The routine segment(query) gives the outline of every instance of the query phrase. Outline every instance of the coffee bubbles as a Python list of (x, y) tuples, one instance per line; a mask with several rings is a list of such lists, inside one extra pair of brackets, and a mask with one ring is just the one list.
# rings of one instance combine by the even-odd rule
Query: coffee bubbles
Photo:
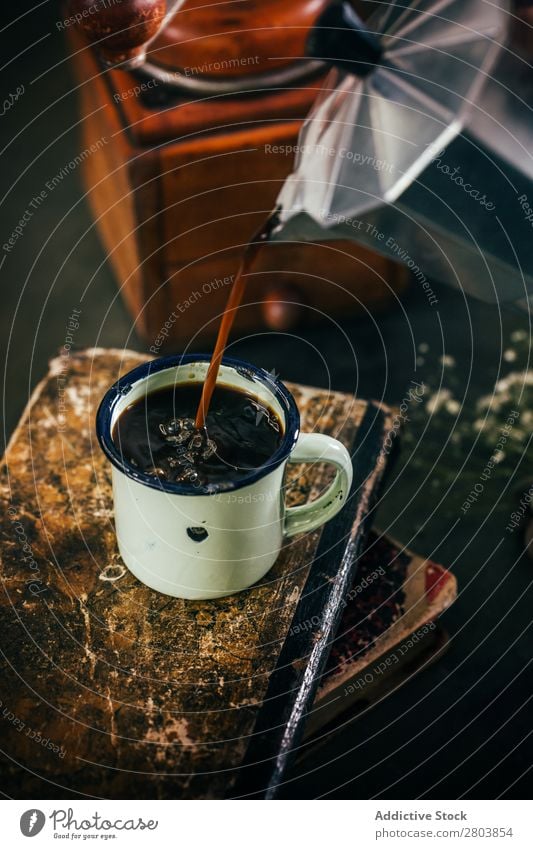
[(224, 385), (216, 385), (205, 428), (195, 427), (194, 415), (203, 386), (196, 382), (157, 390), (139, 399), (124, 410), (114, 428), (113, 439), (127, 463), (159, 480), (177, 483), (197, 488), (210, 484), (238, 481), (252, 470), (266, 465), (278, 447), (282, 433), (282, 426), (276, 413), (250, 394)]

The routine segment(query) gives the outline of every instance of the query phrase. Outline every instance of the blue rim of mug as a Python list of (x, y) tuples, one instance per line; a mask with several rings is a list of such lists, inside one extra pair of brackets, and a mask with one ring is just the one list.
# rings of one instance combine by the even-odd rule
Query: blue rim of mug
[(115, 407), (139, 381), (150, 377), (158, 372), (190, 364), (210, 361), (211, 354), (182, 354), (162, 357), (146, 362), (124, 375), (109, 388), (99, 406), (96, 417), (96, 433), (100, 446), (111, 463), (120, 471), (131, 479), (156, 490), (181, 495), (209, 495), (232, 492), (254, 483), (274, 470), (285, 461), (293, 449), (299, 435), (300, 419), (298, 408), (292, 395), (281, 381), (265, 370), (239, 359), (228, 357), (223, 358), (222, 365), (232, 368), (243, 376), (247, 376), (253, 382), (257, 381), (262, 384), (271, 392), (282, 408), (284, 415), (285, 433), (279, 446), (266, 465), (252, 470), (238, 481), (208, 484), (200, 487), (159, 479), (137, 469), (126, 461), (112, 439), (111, 424)]

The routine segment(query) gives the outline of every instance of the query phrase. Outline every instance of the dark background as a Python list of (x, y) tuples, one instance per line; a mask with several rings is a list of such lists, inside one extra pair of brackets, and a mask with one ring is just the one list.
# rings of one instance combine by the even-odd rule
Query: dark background
[[(474, 302), (436, 283), (438, 310), (430, 309), (423, 291), (412, 286), (400, 310), (302, 332), (299, 339), (267, 333), (234, 342), (231, 352), (276, 371), (285, 379), (350, 391), (400, 404), (414, 379), (427, 385), (427, 402), (440, 387), (449, 391), (453, 403), (431, 415), (425, 403), (414, 408), (406, 425), (402, 450), (379, 507), (377, 525), (414, 549), (452, 568), (459, 582), (459, 599), (441, 619), (452, 638), (444, 658), (359, 718), (346, 722), (292, 772), (282, 794), (286, 797), (391, 798), (524, 797), (531, 782), (531, 582), (533, 565), (523, 554), (521, 533), (505, 533), (522, 484), (533, 478), (527, 414), (532, 397), (522, 375), (516, 382), (517, 394), (491, 415), (491, 426), (476, 430), (480, 398), (492, 392), (496, 381), (527, 368), (530, 345), (529, 316)], [(84, 200), (80, 174), (76, 170), (49, 194), (8, 256), (1, 252), (4, 439), (10, 435), (36, 382), (46, 373), (48, 360), (63, 345), (68, 318), (88, 283), (76, 345), (143, 348), (132, 330)], [(26, 92), (2, 118), (1, 243), (6, 240), (34, 195), (80, 150), (76, 86), (66, 54), (65, 38), (53, 25), (60, 15), (55, 4), (21, 4), (11, 17), (24, 16), (2, 31), (2, 100), (23, 83)], [(495, 448), (501, 426), (513, 405), (522, 412), (520, 421), (480, 499), (464, 516), (459, 510)]]

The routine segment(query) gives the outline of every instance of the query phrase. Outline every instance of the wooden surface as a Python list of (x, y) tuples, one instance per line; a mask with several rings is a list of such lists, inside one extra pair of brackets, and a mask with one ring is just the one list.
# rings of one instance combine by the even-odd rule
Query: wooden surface
[[(2, 600), (1, 743), (10, 777), (10, 793), (22, 799), (78, 795), (112, 797), (221, 797), (236, 794), (236, 770), (245, 763), (250, 767), (246, 791), (264, 792), (272, 780), (262, 772), (253, 783), (255, 751), (263, 752), (279, 778), (277, 755), (283, 747), (274, 721), (278, 713), (293, 724), (284, 748), (283, 768), (315, 689), (315, 677), (327, 656), (328, 643), (317, 649), (321, 637), (330, 638), (340, 612), (337, 597), (352, 577), (363, 526), (386, 459), (380, 449), (391, 422), (386, 410), (342, 394), (292, 387), (301, 411), (303, 430), (317, 429), (337, 436), (348, 446), (355, 444), (355, 489), (337, 524), (290, 541), (267, 578), (247, 592), (215, 602), (191, 602), (164, 597), (140, 584), (120, 562), (113, 529), (110, 470), (94, 439), (94, 413), (104, 391), (117, 377), (146, 358), (132, 352), (94, 349), (54, 360), (48, 378), (41, 383), (12, 438), (2, 469)], [(325, 471), (291, 469), (290, 503), (316, 495), (329, 477)], [(290, 622), (321, 613), (325, 622), (320, 634), (289, 635)], [(63, 394), (68, 416), (64, 429), (58, 430), (58, 390)], [(290, 671), (290, 690), (276, 691), (276, 679)], [(358, 531), (351, 530), (357, 513)], [(303, 674), (312, 667), (311, 681)]]

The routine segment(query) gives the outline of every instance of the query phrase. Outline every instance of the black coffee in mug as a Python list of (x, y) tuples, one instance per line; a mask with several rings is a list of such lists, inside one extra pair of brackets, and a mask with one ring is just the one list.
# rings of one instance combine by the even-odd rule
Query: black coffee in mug
[(155, 390), (136, 400), (121, 413), (113, 429), (112, 437), (125, 462), (138, 469), (161, 480), (196, 486), (233, 483), (245, 477), (253, 470), (265, 467), (279, 446), (283, 435), (283, 426), (277, 413), (251, 394), (223, 384), (216, 384), (204, 428), (195, 427), (195, 418), (204, 384), (192, 382)]

